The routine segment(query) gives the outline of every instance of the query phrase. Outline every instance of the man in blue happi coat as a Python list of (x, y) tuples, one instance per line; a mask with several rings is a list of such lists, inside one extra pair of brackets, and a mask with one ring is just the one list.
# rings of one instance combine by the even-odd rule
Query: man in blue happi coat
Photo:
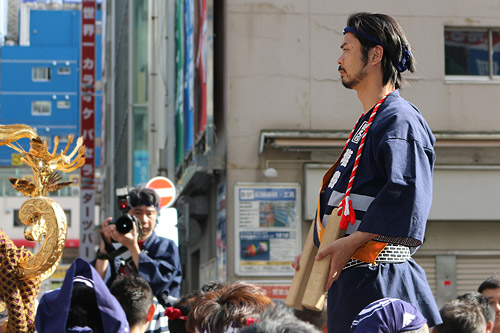
[[(401, 299), (415, 306), (425, 317), (430, 327), (441, 323), (439, 312), (423, 270), (411, 257), (423, 241), (427, 219), (432, 199), (432, 177), (435, 155), (433, 148), (435, 139), (425, 120), (416, 107), (400, 96), (399, 89), (404, 80), (401, 73), (407, 70), (413, 72), (415, 68), (410, 46), (401, 27), (392, 17), (382, 14), (356, 13), (349, 17), (341, 46), (342, 53), (337, 62), (342, 83), (346, 88), (355, 90), (363, 108), (363, 112), (347, 141), (340, 159), (329, 171), (323, 179), (315, 225), (315, 244), (319, 245), (328, 219), (336, 207), (342, 215), (341, 228), (346, 229), (346, 236), (333, 242), (316, 256), (317, 261), (331, 254), (330, 273), (325, 287), (328, 291), (328, 331), (337, 333), (348, 332), (354, 318), (369, 303), (382, 298), (389, 297)], [(292, 265), (298, 270), (298, 256)]]
[[(140, 223), (140, 229), (134, 224), (132, 230), (126, 233), (118, 233), (116, 224), (110, 223), (113, 218), (108, 218), (103, 222), (101, 231), (102, 239), (95, 266), (97, 270), (109, 287), (118, 275), (137, 274), (146, 280), (151, 287), (156, 298), (159, 302), (157, 306), (157, 314), (150, 325), (157, 327), (152, 332), (168, 331), (167, 320), (163, 315), (161, 309), (168, 304), (168, 299), (179, 297), (182, 274), (178, 248), (172, 240), (158, 236), (154, 231), (157, 222), (160, 200), (157, 193), (153, 190), (145, 188), (130, 190), (129, 197), (130, 209), (129, 214), (137, 219)], [(121, 244), (131, 254), (127, 259), (125, 255), (113, 257), (114, 248), (110, 247), (112, 239)]]

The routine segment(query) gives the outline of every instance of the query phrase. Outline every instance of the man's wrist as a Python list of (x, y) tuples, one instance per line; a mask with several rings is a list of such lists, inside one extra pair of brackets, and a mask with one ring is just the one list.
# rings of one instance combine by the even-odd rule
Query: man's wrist
[(99, 249), (97, 252), (96, 257), (99, 260), (109, 260), (109, 256), (108, 253), (104, 252)]

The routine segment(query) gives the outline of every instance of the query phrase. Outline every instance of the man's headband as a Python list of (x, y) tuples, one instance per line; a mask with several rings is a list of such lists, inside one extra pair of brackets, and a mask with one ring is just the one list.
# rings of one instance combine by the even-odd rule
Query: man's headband
[[(409, 60), (411, 56), (411, 52), (407, 48), (405, 45), (402, 45), (402, 54), (401, 59), (393, 58), (392, 62), (395, 68), (401, 73), (409, 69)], [(361, 36), (365, 39), (377, 45), (384, 47), (382, 43), (378, 38), (367, 33), (361, 30), (357, 30), (353, 27), (345, 27), (343, 31), (344, 36), (348, 32)]]

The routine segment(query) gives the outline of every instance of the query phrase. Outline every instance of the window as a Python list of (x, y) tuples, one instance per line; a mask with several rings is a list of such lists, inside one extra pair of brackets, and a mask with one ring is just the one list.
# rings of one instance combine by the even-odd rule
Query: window
[[(14, 214), (13, 219), (14, 217), (13, 226), (16, 227), (27, 227), (20, 221), (19, 216), (19, 209), (14, 209)], [(67, 221), (67, 225), (68, 227), (71, 226), (71, 210), (69, 209), (63, 209), (66, 216)]]
[(49, 101), (33, 101), (32, 104), (32, 115), (37, 116), (46, 116), (51, 114), (51, 102)]
[(61, 101), (57, 101), (57, 108), (60, 109), (69, 109), (70, 107), (70, 101), (64, 100), (59, 100)]
[(71, 68), (69, 67), (59, 67), (58, 70), (58, 75), (70, 75), (71, 73)]
[(491, 77), (500, 75), (500, 29), (471, 29), (445, 28), (445, 74), (452, 76), (472, 76), (477, 77), (484, 76)]
[(35, 81), (50, 81), (50, 79), (51, 69), (48, 67), (33, 67), (32, 70), (32, 80)]

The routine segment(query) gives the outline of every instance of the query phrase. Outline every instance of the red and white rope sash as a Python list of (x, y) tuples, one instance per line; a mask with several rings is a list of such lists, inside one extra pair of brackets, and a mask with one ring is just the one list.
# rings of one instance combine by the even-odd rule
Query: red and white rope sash
[[(372, 124), (375, 117), (380, 106), (385, 100), (388, 95), (387, 94), (376, 104), (370, 116), (366, 127), (363, 133), (358, 150), (356, 156), (354, 164), (350, 177), (345, 195), (339, 206), (338, 215), (343, 214), (341, 219), (340, 226), (343, 230), (346, 230), (349, 223), (354, 224), (356, 220), (354, 209), (352, 205), (352, 201), (350, 197), (351, 192), (361, 156), (363, 151), (365, 141), (368, 131)], [(350, 139), (349, 137), (348, 143)]]

